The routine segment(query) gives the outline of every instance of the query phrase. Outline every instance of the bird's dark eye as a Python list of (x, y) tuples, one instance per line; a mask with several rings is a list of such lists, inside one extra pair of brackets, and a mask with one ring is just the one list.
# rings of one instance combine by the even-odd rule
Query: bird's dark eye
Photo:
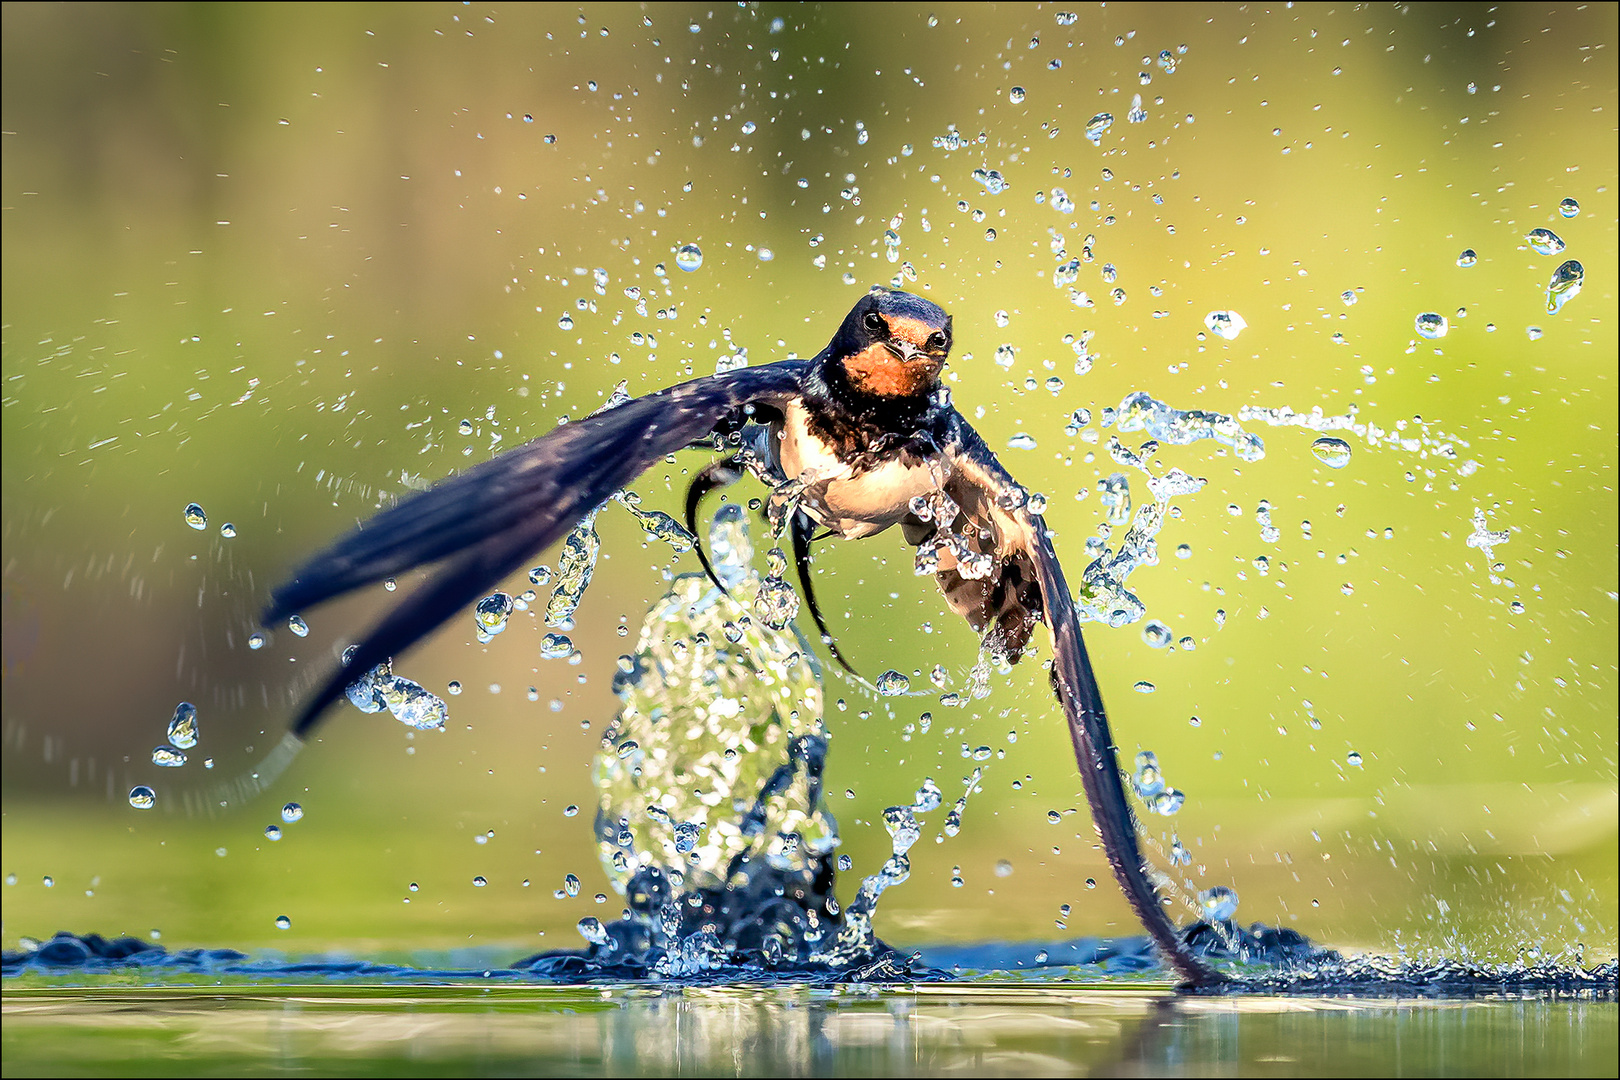
[(861, 321), (865, 329), (874, 334), (886, 336), (887, 330), (887, 324), (880, 314), (876, 312), (868, 312)]
[(945, 350), (948, 346), (948, 340), (943, 332), (934, 332), (927, 338), (927, 346), (930, 350), (939, 351)]

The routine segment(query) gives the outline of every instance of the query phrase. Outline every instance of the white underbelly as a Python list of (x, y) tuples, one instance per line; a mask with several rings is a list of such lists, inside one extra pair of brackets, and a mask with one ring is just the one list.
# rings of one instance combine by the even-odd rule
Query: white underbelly
[(933, 472), (923, 464), (909, 465), (897, 459), (886, 460), (873, 468), (859, 471), (836, 457), (830, 448), (808, 432), (804, 410), (795, 403), (786, 410), (785, 421), (775, 442), (776, 461), (784, 478), (802, 480), (805, 484), (801, 506), (821, 525), (849, 539), (870, 536), (897, 523), (909, 513), (912, 498), (938, 490)]

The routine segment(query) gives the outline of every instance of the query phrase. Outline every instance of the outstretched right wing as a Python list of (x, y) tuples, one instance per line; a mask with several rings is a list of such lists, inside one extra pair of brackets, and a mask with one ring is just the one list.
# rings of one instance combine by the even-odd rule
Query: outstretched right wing
[(981, 437), (953, 410), (942, 448), (950, 464), (944, 490), (960, 508), (976, 550), (995, 557), (989, 576), (967, 578), (950, 569), (937, 575), (950, 603), (978, 630), (987, 632), (987, 641), (1014, 661), (1027, 645), (1035, 620), (1045, 621), (1053, 634), (1052, 684), (1067, 719), (1075, 755), (1095, 826), (1116, 878), (1142, 924), (1166, 958), (1193, 985), (1212, 985), (1223, 978), (1194, 954), (1167, 915), (1148, 876), (1150, 868), (1141, 853), (1099, 687), (1085, 647), (1074, 603), (1041, 516), (1029, 510), (1027, 493), (1000, 464)]
[(807, 361), (788, 361), (693, 380), (563, 425), (545, 435), (383, 511), (314, 557), (274, 592), (264, 618), (266, 625), (352, 590), (424, 564), (453, 556), (445, 569), (386, 616), (304, 706), (292, 729), (300, 738), (313, 728), (321, 712), (357, 677), (413, 645), (543, 549), (557, 541), (583, 517), (659, 459), (704, 437), (732, 412), (752, 405), (779, 410), (798, 393)]

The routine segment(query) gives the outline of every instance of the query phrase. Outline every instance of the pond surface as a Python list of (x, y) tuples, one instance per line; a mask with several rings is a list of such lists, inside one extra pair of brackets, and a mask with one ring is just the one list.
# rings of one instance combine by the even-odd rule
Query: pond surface
[(1, 1038), (7, 1075), (457, 1075), (906, 1075), (966, 1072), (982, 1075), (1379, 1075), (1612, 1076), (1617, 1049), (1616, 1004), (1581, 1000), (1369, 1000), (1273, 998), (1186, 999), (1159, 989), (1020, 982), (988, 985), (916, 985), (890, 989), (775, 987), (660, 988), (495, 986), (254, 986), (7, 989)]

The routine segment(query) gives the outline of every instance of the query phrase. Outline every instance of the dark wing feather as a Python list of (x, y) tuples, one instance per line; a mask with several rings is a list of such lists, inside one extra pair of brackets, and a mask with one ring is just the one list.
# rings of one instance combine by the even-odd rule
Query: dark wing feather
[(1001, 561), (994, 583), (962, 581), (951, 603), (972, 608), (969, 617), (981, 631), (995, 622), (994, 634), (1014, 631), (1023, 618), (1023, 637), (1009, 640), (1013, 660), (1027, 641), (1031, 624), (1022, 612), (1033, 603), (1054, 635), (1053, 685), (1065, 713), (1093, 819), (1115, 875), (1133, 909), (1166, 958), (1193, 984), (1209, 984), (1222, 978), (1193, 955), (1166, 914), (1147, 875), (1101, 695), (1086, 650), (1072, 598), (1041, 516), (1028, 511), (1025, 492), (999, 463), (982, 439), (959, 414), (953, 414), (943, 448), (951, 465), (945, 491), (960, 506), (967, 523), (983, 533), (984, 550), (996, 550)]
[(306, 703), (293, 729), (302, 736), (356, 676), (410, 647), (544, 548), (557, 541), (584, 516), (660, 458), (703, 437), (732, 412), (754, 403), (776, 408), (798, 393), (805, 362), (791, 361), (699, 379), (646, 396), (566, 425), (378, 514), (309, 561), (276, 591), (264, 618), (267, 625), (356, 588), (440, 559), (455, 556), (435, 578), (386, 616), (360, 644), (355, 654)]

